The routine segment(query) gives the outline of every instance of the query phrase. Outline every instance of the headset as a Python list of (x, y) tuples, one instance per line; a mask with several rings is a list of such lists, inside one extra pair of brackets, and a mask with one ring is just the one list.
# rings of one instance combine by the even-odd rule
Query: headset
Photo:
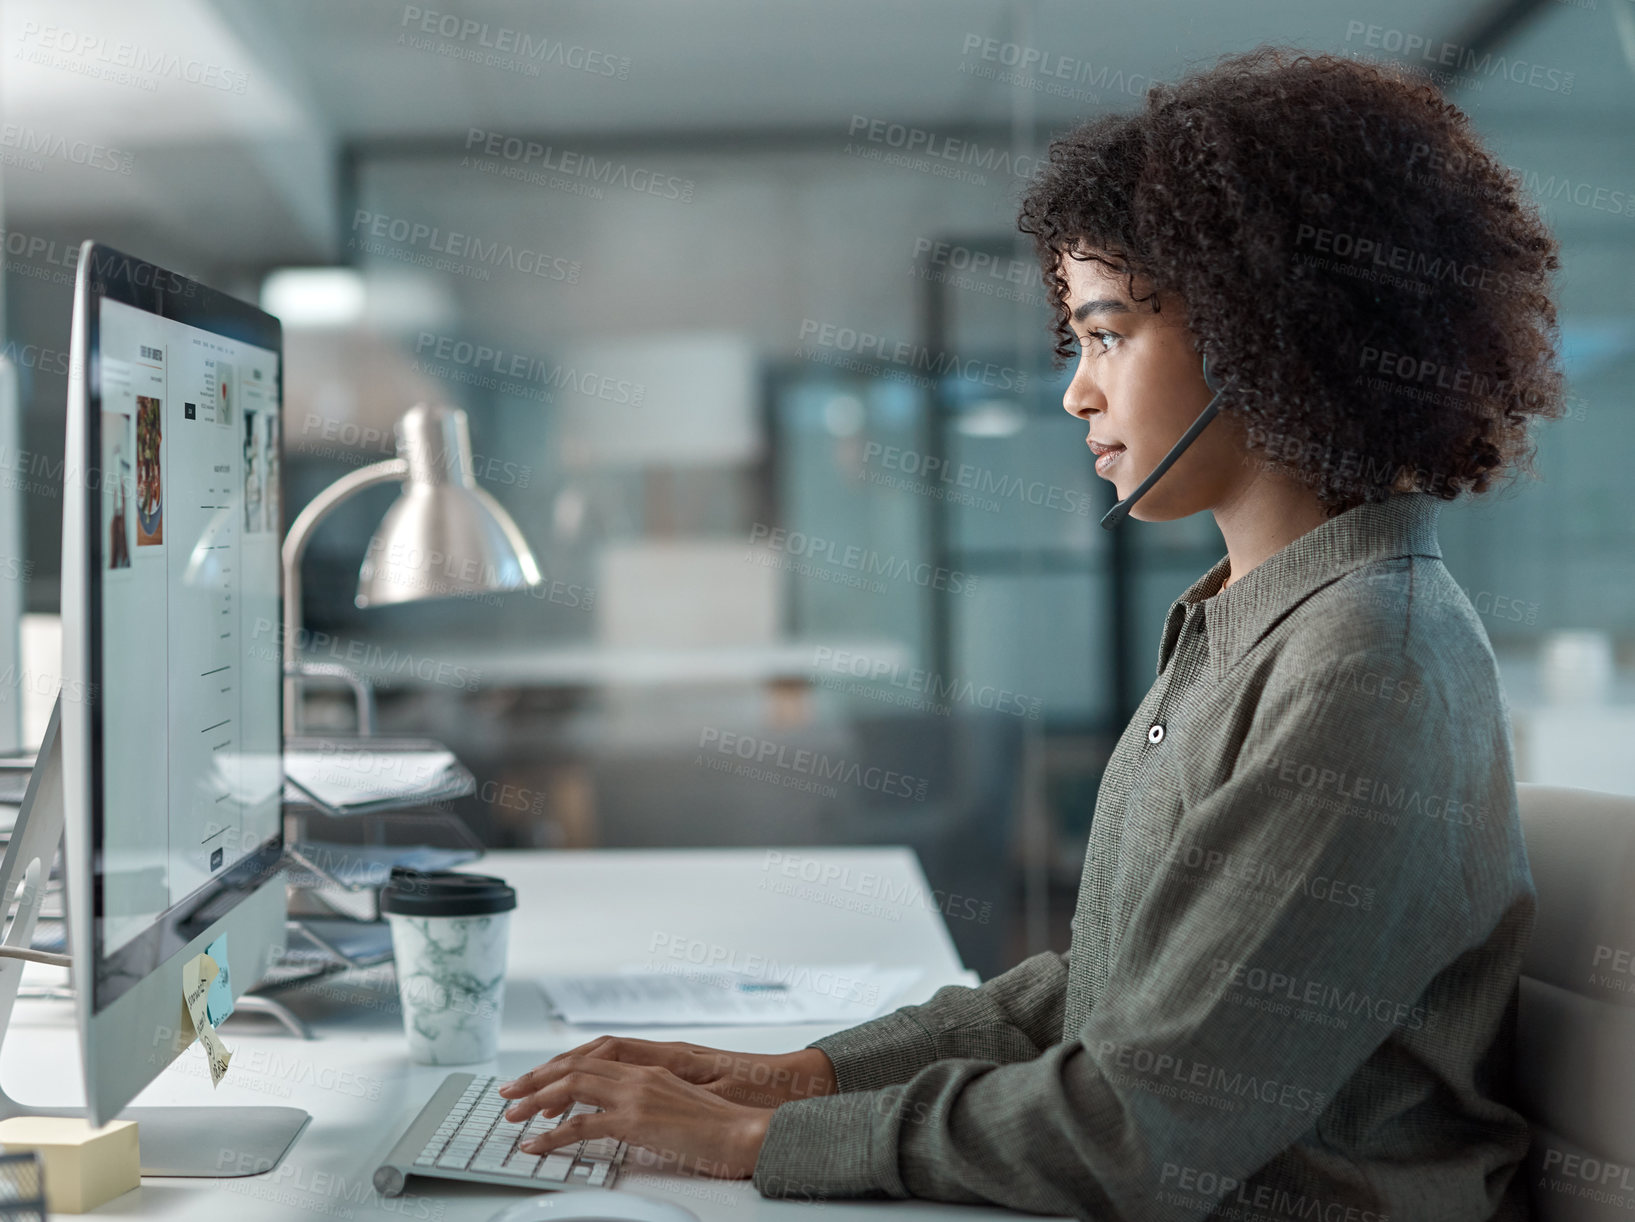
[(1207, 352), (1203, 358), (1203, 376), (1206, 386), (1214, 393), (1212, 398), (1197, 418), (1187, 429), (1153, 470), (1129, 496), (1118, 502), (1100, 520), (1101, 527), (1110, 530), (1125, 519), (1138, 499), (1147, 493), (1158, 480), (1193, 442), (1220, 410), (1224, 385), (1217, 374), (1211, 371)]

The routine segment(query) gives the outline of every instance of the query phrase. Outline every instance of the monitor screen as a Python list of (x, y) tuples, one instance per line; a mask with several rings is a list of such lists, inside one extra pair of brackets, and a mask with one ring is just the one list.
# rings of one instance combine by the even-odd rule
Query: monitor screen
[[(255, 311), (216, 292), (149, 291), (134, 283), (104, 282), (89, 304), (88, 450), (100, 472), (91, 523), (92, 800), (98, 1009), (188, 936), (186, 927), (217, 916), (246, 885), (242, 868), (280, 842), (281, 785), (281, 643), (268, 626), (281, 625), (279, 552), (282, 533), (279, 341), (277, 327), (255, 336)], [(203, 288), (176, 277), (183, 289)]]

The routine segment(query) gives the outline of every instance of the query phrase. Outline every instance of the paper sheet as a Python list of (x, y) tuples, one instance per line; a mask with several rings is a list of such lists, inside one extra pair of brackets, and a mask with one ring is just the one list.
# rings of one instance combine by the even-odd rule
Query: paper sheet
[(782, 964), (751, 972), (706, 968), (682, 962), (658, 965), (634, 965), (612, 973), (546, 975), (537, 981), (561, 1019), (574, 1025), (754, 1025), (792, 1023), (862, 1022), (894, 1008), (898, 997), (922, 975), (914, 968), (883, 969), (871, 964)]
[(230, 966), (227, 947), (227, 934), (223, 934), (207, 946), (205, 953), (217, 964), (219, 971), (210, 982), (206, 997), (207, 1019), (213, 1027), (218, 1027), (234, 1010), (230, 978)]
[(370, 750), (358, 749), (345, 752), (289, 751), (284, 754), (285, 775), (293, 782), (330, 805), (341, 808), (397, 798), (410, 797), (431, 791), (438, 782), (459, 766), (456, 757), (449, 750), (423, 751)]
[(187, 1011), (195, 1032), (205, 1048), (209, 1062), (213, 1086), (217, 1085), (227, 1070), (232, 1054), (221, 1042), (209, 1018), (207, 1006), (207, 996), (212, 982), (220, 972), (218, 965), (208, 954), (199, 954), (183, 966), (183, 993)]

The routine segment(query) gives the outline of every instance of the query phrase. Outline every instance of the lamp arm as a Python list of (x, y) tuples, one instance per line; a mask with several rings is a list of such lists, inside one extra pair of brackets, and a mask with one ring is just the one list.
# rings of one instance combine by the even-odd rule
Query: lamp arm
[(300, 733), (296, 707), (299, 696), (296, 680), (297, 640), (302, 621), (301, 563), (310, 538), (317, 526), (343, 502), (365, 489), (389, 482), (400, 482), (408, 476), (409, 464), (404, 458), (394, 458), (359, 469), (342, 477), (324, 489), (308, 503), (292, 524), (282, 545), (282, 566), (284, 571), (283, 662), (284, 686), (284, 733), (286, 737)]

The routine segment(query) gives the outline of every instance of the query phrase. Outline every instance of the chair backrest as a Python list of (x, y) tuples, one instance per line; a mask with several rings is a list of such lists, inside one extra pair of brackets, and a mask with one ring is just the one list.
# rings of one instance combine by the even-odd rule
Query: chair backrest
[(1520, 1105), (1535, 1133), (1525, 1169), (1539, 1222), (1627, 1221), (1635, 1207), (1635, 797), (1574, 788), (1518, 784), (1519, 811), (1538, 898), (1536, 926), (1521, 970), (1516, 1066)]

